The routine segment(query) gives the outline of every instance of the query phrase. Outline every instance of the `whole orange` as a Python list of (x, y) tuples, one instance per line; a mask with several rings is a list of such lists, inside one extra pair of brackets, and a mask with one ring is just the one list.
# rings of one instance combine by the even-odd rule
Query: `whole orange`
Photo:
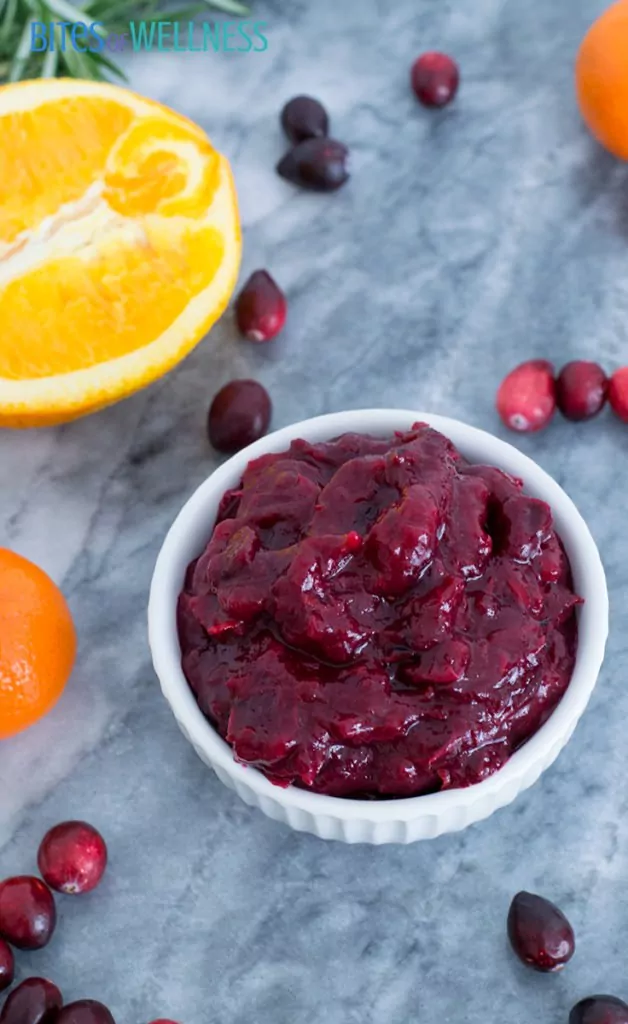
[(581, 45), (576, 62), (576, 84), (578, 101), (582, 115), (591, 132), (605, 148), (622, 159), (628, 160), (628, 0), (620, 0), (601, 15), (588, 32)]
[(76, 635), (70, 611), (59, 588), (41, 569), (26, 559), (4, 548), (0, 548), (0, 741), (29, 727), (46, 714), (58, 700), (71, 673), (76, 653)]

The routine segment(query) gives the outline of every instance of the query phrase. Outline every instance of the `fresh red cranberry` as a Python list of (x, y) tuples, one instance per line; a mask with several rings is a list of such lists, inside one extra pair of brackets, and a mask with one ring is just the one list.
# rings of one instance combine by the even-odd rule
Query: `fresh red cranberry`
[(255, 342), (263, 342), (271, 340), (280, 332), (285, 323), (287, 312), (287, 304), (285, 296), (270, 274), (264, 270), (257, 270), (250, 276), (236, 300), (236, 317), (239, 329), (244, 336)]
[(55, 1024), (115, 1024), (115, 1020), (108, 1008), (101, 1003), (94, 1000), (85, 999), (66, 1005), (55, 1020)]
[(497, 409), (504, 424), (512, 430), (520, 432), (533, 432), (542, 429), (550, 422), (556, 407), (556, 391), (552, 364), (544, 360), (533, 360), (521, 364), (505, 377), (497, 392)]
[(10, 946), (2, 939), (0, 939), (0, 992), (5, 990), (12, 984), (14, 977), (14, 957)]
[(18, 876), (0, 883), (0, 936), (19, 949), (32, 950), (41, 948), (48, 943), (54, 931), (56, 923), (56, 910), (53, 896), (47, 885), (39, 879), (31, 876)]
[(271, 417), (272, 407), (270, 398), (265, 388), (255, 380), (234, 380), (224, 386), (215, 396), (210, 407), (208, 419), (208, 433), (210, 442), (217, 450), (228, 453), (237, 451), (247, 446), (260, 438), (267, 432)]
[(0, 1015), (0, 1024), (56, 1024), (58, 1013), (62, 1006), (62, 995), (58, 988), (48, 980), (34, 977), (24, 981), (13, 991), (6, 1001)]
[(38, 856), (38, 866), (43, 878), (52, 889), (65, 894), (81, 894), (89, 892), (96, 888), (104, 875), (107, 863), (107, 848), (104, 840), (98, 831), (89, 824), (79, 821), (69, 821), (57, 825), (46, 834), (40, 846)]
[(412, 87), (417, 97), (426, 107), (442, 107), (450, 103), (455, 97), (459, 87), (460, 76), (458, 66), (454, 60), (445, 54), (437, 52), (427, 52), (420, 56), (414, 63), (411, 70), (411, 81)]
[(608, 386), (608, 380), (602, 368), (597, 363), (585, 361), (571, 361), (563, 367), (556, 381), (556, 395), (558, 407), (566, 418), (573, 421), (587, 420), (597, 415), (602, 409), (606, 401)]
[(347, 169), (348, 149), (341, 142), (328, 138), (310, 138), (298, 144), (285, 155), (276, 167), (279, 175), (294, 184), (315, 191), (334, 191), (341, 187), (350, 177)]
[(300, 95), (289, 101), (284, 107), (281, 114), (281, 124), (287, 136), (294, 145), (311, 138), (326, 137), (329, 131), (329, 119), (326, 110), (318, 100), (308, 96)]
[(609, 403), (614, 413), (624, 422), (628, 422), (628, 367), (624, 367), (616, 371), (612, 376), (609, 383), (608, 394)]
[(628, 1024), (628, 1004), (615, 997), (607, 995), (594, 995), (584, 999), (574, 1006), (569, 1017), (569, 1024)]
[(523, 963), (541, 972), (554, 972), (563, 968), (573, 955), (575, 950), (575, 937), (571, 925), (560, 909), (545, 898), (526, 892), (519, 892), (514, 898), (510, 907), (507, 924), (510, 941), (514, 951)]

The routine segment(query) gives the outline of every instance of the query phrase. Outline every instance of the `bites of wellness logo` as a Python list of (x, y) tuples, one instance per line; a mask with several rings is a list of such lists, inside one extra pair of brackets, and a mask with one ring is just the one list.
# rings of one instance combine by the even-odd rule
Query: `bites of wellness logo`
[(71, 49), (80, 53), (128, 52), (219, 52), (244, 53), (265, 52), (269, 47), (265, 21), (233, 21), (207, 22), (151, 20), (151, 21), (129, 21), (127, 31), (120, 33), (108, 32), (101, 22), (53, 22), (31, 21), (30, 53), (65, 52)]

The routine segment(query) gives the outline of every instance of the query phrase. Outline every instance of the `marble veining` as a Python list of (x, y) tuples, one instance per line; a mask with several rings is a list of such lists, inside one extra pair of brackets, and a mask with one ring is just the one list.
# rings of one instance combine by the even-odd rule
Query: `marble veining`
[[(234, 376), (257, 376), (273, 394), (275, 427), (321, 412), (365, 406), (412, 407), (452, 415), (505, 435), (492, 408), (497, 381), (522, 357), (597, 358), (610, 368), (628, 362), (628, 172), (593, 144), (580, 124), (572, 89), (572, 63), (579, 40), (606, 0), (548, 4), (540, 0), (412, 0), (355, 2), (255, 0), (256, 14), (268, 22), (269, 51), (254, 55), (154, 54), (126, 60), (132, 85), (201, 122), (234, 162), (245, 230), (244, 274), (265, 265), (285, 287), (291, 304), (288, 328), (273, 347), (255, 347), (238, 340), (230, 315), (176, 372), (126, 403), (60, 429), (0, 434), (0, 541), (39, 562), (65, 588), (81, 636), (79, 663), (63, 701), (42, 725), (0, 747), (0, 875), (32, 870), (37, 842), (49, 824), (74, 815), (99, 825), (111, 845), (111, 867), (106, 883), (91, 898), (62, 901), (58, 934), (48, 950), (20, 958), (21, 972), (50, 975), (71, 999), (87, 995), (108, 1002), (120, 1024), (140, 1024), (165, 1015), (184, 1024), (404, 1024), (565, 1023), (570, 1005), (591, 990), (628, 996), (624, 934), (628, 925), (628, 792), (625, 787), (628, 641), (617, 621), (628, 601), (628, 557), (621, 467), (628, 456), (628, 432), (608, 415), (582, 427), (557, 421), (545, 434), (517, 442), (564, 485), (590, 523), (607, 567), (613, 616), (607, 659), (592, 703), (568, 748), (535, 787), (490, 820), (456, 836), (407, 848), (350, 848), (291, 833), (246, 807), (204, 767), (180, 734), (153, 677), (146, 641), (145, 606), (153, 563), (164, 533), (184, 500), (217, 463), (203, 433), (206, 409), (215, 389)], [(353, 178), (344, 190), (330, 197), (299, 194), (273, 173), (283, 147), (276, 116), (284, 99), (309, 90), (329, 105), (334, 131), (353, 151)], [(540, 978), (519, 967), (506, 948), (503, 925), (510, 898), (521, 887), (540, 891), (558, 900), (578, 930), (578, 958), (560, 977)], [(459, 58), (464, 82), (456, 105), (438, 115), (419, 109), (407, 87), (408, 68), (416, 53), (442, 48)]]

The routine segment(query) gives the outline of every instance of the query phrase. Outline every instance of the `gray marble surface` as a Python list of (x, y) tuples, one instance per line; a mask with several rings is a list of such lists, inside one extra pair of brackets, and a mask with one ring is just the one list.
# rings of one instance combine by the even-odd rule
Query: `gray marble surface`
[[(557, 421), (545, 434), (518, 442), (566, 487), (591, 525), (607, 566), (614, 619), (607, 660), (590, 707), (569, 747), (538, 785), (492, 819), (459, 835), (407, 848), (348, 848), (293, 833), (244, 806), (207, 771), (180, 734), (153, 677), (146, 641), (145, 608), (152, 566), (165, 531), (186, 497), (216, 464), (203, 433), (206, 408), (215, 390), (232, 376), (255, 376), (267, 385), (275, 402), (274, 426), (326, 411), (370, 405), (412, 407), (450, 414), (504, 435), (492, 407), (497, 382), (522, 357), (597, 357), (610, 368), (628, 362), (628, 177), (625, 169), (597, 149), (580, 126), (572, 89), (572, 61), (579, 39), (606, 0), (397, 0), (256, 0), (257, 13), (268, 21), (270, 50), (253, 56), (157, 55), (128, 59), (133, 85), (200, 121), (234, 162), (246, 235), (243, 275), (259, 265), (269, 268), (290, 295), (290, 324), (274, 346), (261, 349), (238, 340), (230, 315), (177, 371), (118, 407), (59, 429), (0, 434), (0, 541), (40, 563), (64, 587), (81, 636), (78, 665), (63, 701), (43, 724), (0, 748), (0, 875), (32, 870), (37, 843), (47, 826), (74, 815), (98, 824), (110, 844), (111, 866), (105, 885), (89, 899), (62, 902), (58, 933), (48, 950), (20, 959), (20, 970), (53, 976), (70, 999), (89, 995), (109, 1003), (119, 1024), (141, 1024), (163, 1015), (185, 1024), (405, 1024), (566, 1023), (569, 1005), (592, 990), (628, 996), (625, 934), (628, 926), (627, 639), (620, 618), (628, 600), (623, 468), (628, 455), (628, 432), (607, 415), (581, 428)], [(354, 151), (353, 179), (333, 197), (298, 194), (272, 171), (283, 147), (276, 115), (283, 100), (309, 90), (329, 104), (335, 131)], [(579, 936), (577, 960), (559, 977), (538, 977), (519, 967), (505, 946), (504, 921), (510, 898), (521, 887), (551, 895), (571, 915)], [(452, 52), (460, 61), (464, 81), (456, 106), (436, 115), (420, 109), (407, 88), (408, 66), (419, 51), (434, 47)]]

